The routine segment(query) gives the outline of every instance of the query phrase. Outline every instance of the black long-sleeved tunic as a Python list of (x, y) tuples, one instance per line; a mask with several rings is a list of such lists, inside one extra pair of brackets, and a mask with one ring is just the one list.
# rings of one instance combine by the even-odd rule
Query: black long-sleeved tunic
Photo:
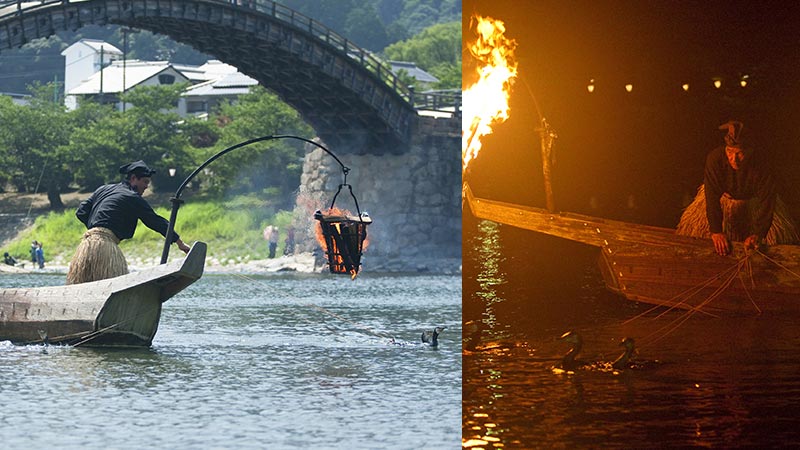
[[(103, 185), (97, 189), (88, 199), (81, 202), (76, 212), (76, 217), (90, 229), (96, 227), (110, 228), (121, 241), (133, 237), (139, 219), (149, 228), (165, 236), (168, 229), (169, 222), (155, 212), (145, 199), (141, 197), (126, 180), (120, 183)], [(175, 232), (173, 243), (180, 237)]]
[(738, 200), (746, 200), (757, 199), (757, 208), (753, 222), (750, 226), (751, 233), (762, 239), (766, 237), (772, 223), (776, 200), (776, 188), (774, 180), (770, 173), (755, 161), (747, 159), (738, 170), (734, 170), (728, 162), (724, 147), (718, 147), (708, 154), (706, 161), (704, 179), (707, 217), (711, 233), (719, 233), (723, 231), (723, 214), (720, 202), (722, 195), (727, 193), (732, 198)]

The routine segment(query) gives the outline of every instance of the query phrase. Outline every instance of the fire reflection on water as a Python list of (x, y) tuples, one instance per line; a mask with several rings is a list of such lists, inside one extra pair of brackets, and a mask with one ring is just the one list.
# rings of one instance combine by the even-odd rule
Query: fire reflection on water
[[(483, 305), (482, 317), (464, 324), (463, 347), (466, 353), (481, 347), (484, 333), (490, 335), (498, 323), (493, 310), (493, 305), (502, 302), (503, 298), (499, 295), (498, 290), (506, 281), (500, 269), (500, 244), (499, 225), (493, 222), (483, 221), (478, 225), (479, 233), (466, 245), (473, 245), (480, 265), (480, 271), (475, 278), (478, 284), (478, 290), (464, 294), (475, 297), (469, 301)], [(494, 444), (502, 445), (501, 440), (497, 435), (502, 433), (502, 428), (492, 420), (482, 404), (475, 413), (465, 406), (463, 420), (462, 447), (467, 448), (479, 448)], [(480, 374), (486, 380), (481, 382), (489, 390), (494, 391), (491, 395), (493, 399), (487, 406), (491, 405), (497, 398), (502, 397), (502, 371), (490, 369), (484, 373), (481, 369)], [(464, 361), (464, 370), (466, 375), (468, 362)], [(464, 390), (466, 399), (468, 388), (465, 384)]]
[(682, 313), (678, 312), (628, 321), (650, 307), (625, 300), (603, 289), (594, 250), (522, 230), (477, 221), (465, 213), (463, 300), (464, 334), (462, 410), (462, 447), (467, 448), (654, 448), (669, 447), (768, 448), (800, 441), (798, 394), (800, 387), (800, 337), (797, 333), (798, 316), (768, 315), (718, 318), (693, 316), (681, 329), (652, 345), (641, 345), (638, 360), (660, 363), (613, 374), (589, 368), (562, 375), (553, 371), (554, 361), (569, 350), (557, 337), (566, 330), (575, 330), (585, 338), (580, 359), (589, 363), (612, 360), (619, 354), (621, 337), (644, 337)]

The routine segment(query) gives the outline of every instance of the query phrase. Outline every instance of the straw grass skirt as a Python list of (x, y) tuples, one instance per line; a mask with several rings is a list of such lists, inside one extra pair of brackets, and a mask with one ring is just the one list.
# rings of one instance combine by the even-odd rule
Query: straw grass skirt
[(86, 231), (71, 261), (67, 276), (67, 284), (77, 284), (111, 278), (129, 273), (125, 258), (118, 245), (119, 240), (111, 230), (99, 226)]
[[(723, 213), (723, 231), (731, 241), (743, 241), (753, 233), (750, 227), (754, 220), (758, 207), (757, 199), (747, 200), (736, 200), (725, 194), (720, 200)], [(677, 234), (710, 239), (711, 235), (706, 213), (706, 203), (704, 185), (701, 185), (695, 198), (689, 206), (684, 210), (676, 231)], [(800, 240), (797, 229), (788, 214), (788, 209), (779, 196), (776, 201), (772, 224), (765, 240), (767, 245), (786, 244), (797, 244)]]

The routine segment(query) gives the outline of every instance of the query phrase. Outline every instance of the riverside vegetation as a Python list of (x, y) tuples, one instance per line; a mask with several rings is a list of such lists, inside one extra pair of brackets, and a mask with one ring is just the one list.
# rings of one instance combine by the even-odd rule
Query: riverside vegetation
[[(262, 86), (211, 112), (207, 119), (178, 116), (173, 109), (185, 85), (139, 86), (120, 95), (120, 101), (132, 106), (123, 112), (92, 98), (82, 98), (76, 110), (66, 111), (59, 82), (43, 83), (31, 79), (29, 105), (15, 104), (9, 96), (0, 95), (0, 159), (0, 194), (18, 196), (45, 195), (50, 206), (36, 211), (34, 223), (8, 223), (0, 236), (1, 249), (21, 261), (27, 261), (32, 239), (43, 242), (47, 261), (57, 265), (68, 263), (85, 229), (75, 217), (76, 198), (85, 199), (101, 184), (119, 181), (118, 166), (141, 158), (158, 171), (148, 192), (156, 198), (149, 201), (159, 214), (169, 218), (169, 197), (187, 175), (209, 157), (230, 146), (263, 135), (293, 135), (311, 140), (315, 133), (296, 111)], [(199, 239), (209, 244), (209, 256), (223, 262), (265, 259), (269, 251), (261, 232), (266, 225), (277, 225), (281, 231), (278, 254), (282, 254), (286, 230), (302, 218), (292, 217), (306, 148), (297, 140), (279, 140), (257, 143), (226, 155), (188, 185), (175, 228), (188, 243)], [(443, 18), (448, 23), (432, 24), (425, 29), (415, 29), (412, 37), (403, 32), (386, 42), (383, 58), (414, 61), (440, 78), (437, 89), (460, 88), (461, 75), (459, 21), (453, 22), (451, 14), (460, 15), (460, 1), (446, 0), (439, 5), (443, 15), (417, 13), (417, 1), (404, 2), (403, 16), (427, 18), (407, 22), (416, 26)], [(128, 260), (158, 261), (163, 247), (163, 238), (140, 224), (134, 237), (120, 244)], [(317, 7), (324, 3), (339, 12), (342, 1), (330, 2), (308, 2)], [(21, 210), (0, 205), (0, 212), (10, 216)], [(363, 12), (359, 2), (349, 2), (356, 13)], [(74, 197), (72, 203), (62, 201), (67, 192)], [(50, 40), (38, 40), (35, 44), (46, 45)], [(306, 3), (298, 0), (295, 6), (303, 8)], [(401, 3), (382, 2), (397, 8)]]
[[(180, 208), (176, 222), (176, 229), (188, 243), (200, 240), (209, 244), (209, 256), (223, 262), (232, 260), (238, 262), (266, 259), (268, 255), (268, 246), (261, 232), (268, 225), (277, 225), (281, 231), (277, 254), (282, 254), (287, 230), (292, 222), (292, 213), (288, 211), (276, 211), (263, 207), (262, 202), (251, 196), (239, 196), (230, 200), (220, 202), (204, 199), (197, 201), (189, 200)], [(33, 225), (21, 231), (15, 238), (0, 249), (15, 257), (19, 261), (28, 261), (31, 242), (35, 240), (43, 242), (47, 260), (60, 264), (68, 264), (86, 228), (75, 217), (73, 208), (60, 212), (49, 212), (36, 218)], [(122, 242), (120, 246), (129, 261), (137, 259), (146, 260), (159, 259), (163, 248), (164, 238), (140, 223), (133, 238)], [(159, 207), (154, 203), (155, 211), (168, 219), (170, 212), (169, 206)], [(181, 253), (173, 246), (170, 251), (171, 256)]]

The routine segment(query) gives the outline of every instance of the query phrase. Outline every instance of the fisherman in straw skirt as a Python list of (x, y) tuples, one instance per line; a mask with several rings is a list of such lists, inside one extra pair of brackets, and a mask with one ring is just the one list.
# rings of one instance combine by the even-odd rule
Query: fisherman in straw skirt
[[(121, 240), (128, 239), (133, 236), (139, 220), (151, 229), (165, 236), (168, 229), (169, 222), (155, 212), (142, 195), (149, 185), (155, 170), (150, 169), (142, 160), (121, 166), (119, 172), (125, 175), (125, 180), (119, 183), (101, 186), (86, 200), (81, 202), (76, 212), (78, 219), (85, 224), (87, 228), (71, 262), (67, 276), (67, 284), (76, 284), (119, 276), (128, 273), (126, 260), (118, 245)], [(189, 247), (175, 233), (173, 240), (184, 253), (188, 253)]]
[(745, 249), (755, 249), (765, 243), (769, 245), (797, 243), (798, 233), (788, 215), (786, 207), (777, 195), (775, 181), (770, 173), (755, 156), (749, 142), (743, 139), (744, 125), (738, 121), (729, 121), (718, 128), (727, 132), (724, 138), (725, 145), (715, 149), (707, 155), (704, 174), (704, 184), (700, 186), (696, 197), (683, 213), (677, 230), (679, 234), (712, 239), (716, 252), (721, 255), (727, 255), (731, 250), (730, 241), (743, 241)]

